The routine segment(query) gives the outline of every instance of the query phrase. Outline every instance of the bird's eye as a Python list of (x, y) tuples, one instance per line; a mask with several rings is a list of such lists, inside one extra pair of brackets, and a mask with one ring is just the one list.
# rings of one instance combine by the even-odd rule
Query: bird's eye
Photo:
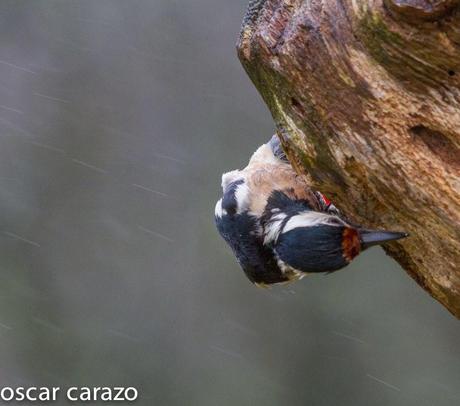
[(230, 215), (234, 215), (236, 213), (237, 209), (236, 205), (232, 204), (224, 207), (224, 210)]

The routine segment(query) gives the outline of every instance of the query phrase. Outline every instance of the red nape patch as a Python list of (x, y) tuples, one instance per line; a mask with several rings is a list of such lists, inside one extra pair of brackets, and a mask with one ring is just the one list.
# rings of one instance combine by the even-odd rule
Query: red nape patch
[(360, 253), (361, 245), (358, 232), (354, 229), (348, 227), (344, 229), (342, 237), (342, 243), (343, 255), (346, 260), (350, 262)]
[(323, 194), (321, 194), (322, 197), (327, 207), (331, 205), (331, 201)]
[(322, 201), (322, 203), (327, 209), (331, 205), (331, 201), (323, 194), (320, 192), (316, 192), (319, 196)]

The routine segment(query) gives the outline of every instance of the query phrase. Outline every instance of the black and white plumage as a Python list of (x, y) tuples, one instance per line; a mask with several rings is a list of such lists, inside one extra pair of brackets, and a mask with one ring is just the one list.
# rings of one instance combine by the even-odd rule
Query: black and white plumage
[(341, 217), (339, 211), (320, 192), (312, 191), (305, 179), (297, 174), (292, 168), (283, 152), (277, 137), (273, 136), (271, 140), (257, 149), (246, 168), (229, 172), (222, 176), (223, 197), (217, 202), (215, 209), (215, 220), (218, 231), (232, 249), (240, 265), (249, 279), (254, 283), (261, 286), (292, 281), (300, 279), (308, 273), (336, 271), (346, 266), (364, 249), (370, 246), (406, 237), (405, 233), (379, 231), (371, 231), (351, 224)]

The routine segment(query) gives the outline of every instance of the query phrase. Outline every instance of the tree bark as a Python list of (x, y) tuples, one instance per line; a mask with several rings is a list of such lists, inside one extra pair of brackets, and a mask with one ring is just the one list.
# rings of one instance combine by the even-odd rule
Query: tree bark
[(284, 147), (292, 164), (333, 201), (352, 220), (370, 227), (407, 231), (412, 235), (403, 241), (387, 245), (386, 250), (419, 284), (456, 316), (460, 317), (460, 15), (456, 0), (252, 0), (245, 18), (237, 47), (240, 60), (270, 109)]

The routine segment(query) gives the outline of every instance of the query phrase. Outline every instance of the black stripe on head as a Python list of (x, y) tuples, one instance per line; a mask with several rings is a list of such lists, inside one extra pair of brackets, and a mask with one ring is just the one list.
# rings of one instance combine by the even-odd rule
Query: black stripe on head
[(245, 180), (240, 179), (229, 184), (226, 189), (223, 196), (222, 201), (222, 209), (226, 211), (228, 215), (233, 215), (237, 212), (238, 204), (236, 198), (236, 191), (239, 185), (243, 184)]

